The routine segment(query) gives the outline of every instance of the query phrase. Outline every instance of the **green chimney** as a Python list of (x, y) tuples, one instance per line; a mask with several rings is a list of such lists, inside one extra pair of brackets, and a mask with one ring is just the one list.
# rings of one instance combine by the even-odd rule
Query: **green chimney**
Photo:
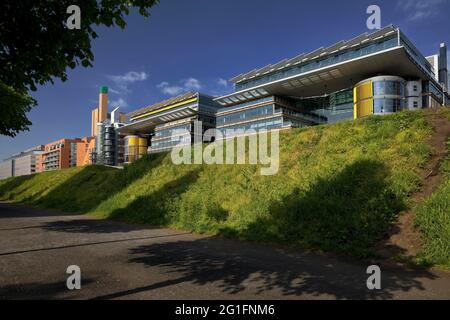
[(100, 93), (107, 94), (108, 92), (108, 87), (105, 86), (101, 86), (100, 89)]

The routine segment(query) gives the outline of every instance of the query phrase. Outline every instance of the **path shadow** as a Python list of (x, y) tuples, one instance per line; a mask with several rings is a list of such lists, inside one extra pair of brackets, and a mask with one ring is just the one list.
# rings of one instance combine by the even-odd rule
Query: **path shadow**
[(25, 218), (42, 217), (61, 216), (59, 217), (66, 216), (73, 216), (74, 214), (51, 209), (39, 209), (23, 204), (18, 204), (14, 203), (12, 204), (5, 202), (0, 201), (0, 219), (5, 218)]
[[(310, 298), (365, 299), (392, 299), (395, 292), (405, 292), (416, 289), (424, 290), (421, 281), (425, 279), (435, 279), (434, 275), (426, 271), (415, 271), (404, 269), (382, 270), (382, 291), (369, 291), (366, 286), (367, 275), (365, 267), (340, 262), (334, 259), (307, 253), (297, 254), (288, 254), (276, 249), (223, 239), (207, 238), (193, 241), (178, 241), (139, 246), (131, 250), (133, 257), (129, 262), (143, 265), (148, 268), (158, 268), (159, 272), (165, 271), (167, 275), (172, 275), (171, 279), (99, 297), (96, 299), (112, 299), (172, 286), (193, 284), (199, 286), (213, 284), (223, 293), (234, 295), (249, 289), (255, 297), (276, 296), (282, 295), (286, 298)], [(193, 292), (192, 299), (197, 298)]]
[(71, 233), (122, 233), (136, 231), (141, 230), (158, 229), (158, 227), (154, 227), (134, 225), (117, 221), (100, 220), (92, 219), (76, 219), (72, 220), (52, 221), (43, 224), (39, 227), (46, 231), (58, 232)]
[[(63, 294), (69, 292), (67, 288), (65, 280), (64, 281), (47, 283), (31, 283), (8, 285), (0, 287), (0, 300), (40, 300), (61, 299)], [(84, 279), (83, 277), (82, 282), (83, 286), (96, 282), (92, 279), (88, 278)], [(71, 292), (74, 293), (75, 291)]]

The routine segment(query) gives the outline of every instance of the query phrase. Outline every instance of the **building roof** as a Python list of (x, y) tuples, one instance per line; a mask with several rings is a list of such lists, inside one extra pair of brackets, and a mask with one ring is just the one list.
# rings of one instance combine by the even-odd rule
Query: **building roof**
[(395, 33), (397, 29), (392, 25), (388, 26), (372, 33), (367, 33), (367, 32), (347, 41), (340, 41), (326, 48), (322, 47), (307, 54), (300, 54), (290, 59), (285, 59), (275, 64), (270, 64), (264, 67), (257, 69), (255, 69), (249, 72), (241, 74), (231, 79), (230, 82), (237, 83), (262, 76), (269, 75), (282, 69), (308, 62), (330, 54), (334, 54), (340, 51), (355, 47), (367, 42)]
[(126, 115), (131, 118), (134, 117), (150, 112), (155, 111), (174, 104), (179, 103), (183, 101), (195, 98), (197, 98), (199, 94), (198, 92), (189, 92), (179, 96), (171, 98), (143, 108), (137, 110)]
[(236, 84), (235, 92), (213, 99), (218, 103), (226, 107), (267, 96), (274, 95), (280, 95), (290, 97), (312, 97), (352, 87), (360, 81), (378, 74), (392, 74), (407, 78), (413, 78), (433, 81), (437, 85), (431, 64), (406, 36), (397, 28), (392, 25), (369, 34), (365, 33), (348, 41), (341, 41), (327, 48), (320, 48), (308, 54), (301, 54), (291, 59), (285, 59), (278, 63), (264, 67), (236, 77), (231, 80)]

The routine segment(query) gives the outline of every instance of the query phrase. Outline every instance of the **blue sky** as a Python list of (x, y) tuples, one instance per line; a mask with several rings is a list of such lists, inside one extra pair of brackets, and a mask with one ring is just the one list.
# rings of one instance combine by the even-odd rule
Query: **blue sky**
[(60, 138), (80, 137), (90, 135), (90, 121), (91, 109), (97, 105), (99, 85), (107, 85), (110, 89), (110, 101), (115, 105), (121, 105), (123, 111), (128, 112), (189, 90), (198, 90), (213, 95), (219, 95), (232, 91), (232, 86), (226, 81), (236, 75), (252, 69), (344, 40), (349, 39), (366, 31), (366, 8), (373, 3), (381, 7), (382, 26), (393, 24), (400, 27), (426, 56), (437, 52), (441, 41), (450, 46), (450, 0), (400, 0), (396, 1), (326, 0), (307, 1), (303, 0), (161, 0), (160, 4), (151, 10), (152, 16), (147, 20), (137, 14), (128, 15), (126, 29), (98, 28), (99, 38), (93, 42), (94, 68), (79, 68), (68, 73), (69, 79), (63, 83), (59, 81), (40, 87), (33, 95), (40, 104), (28, 115), (33, 123), (29, 132), (22, 133), (13, 139), (0, 136), (0, 159), (38, 144), (44, 144)]

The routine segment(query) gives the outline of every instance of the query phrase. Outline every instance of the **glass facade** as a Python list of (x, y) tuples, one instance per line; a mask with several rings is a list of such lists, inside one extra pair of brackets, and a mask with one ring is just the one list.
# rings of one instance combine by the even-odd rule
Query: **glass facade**
[(153, 137), (156, 138), (171, 137), (173, 133), (178, 134), (179, 134), (183, 132), (191, 132), (191, 123), (187, 123), (168, 128), (160, 128), (156, 127), (155, 132)]
[(266, 105), (254, 108), (248, 109), (224, 115), (217, 115), (217, 125), (219, 126), (233, 123), (237, 122), (246, 121), (253, 119), (270, 116), (274, 114), (274, 104)]
[(443, 98), (444, 96), (442, 92), (443, 91), (439, 89), (430, 81), (426, 81), (428, 82), (424, 82), (423, 88), (423, 92), (430, 93), (434, 95), (436, 99), (442, 103)]
[(266, 97), (258, 99), (245, 102), (244, 103), (236, 104), (230, 107), (221, 108), (219, 112), (221, 113), (231, 111), (240, 109), (244, 107), (254, 105), (263, 103), (268, 102), (274, 102), (274, 97), (272, 96), (268, 97)]
[(187, 123), (183, 123), (172, 127), (158, 126), (155, 128), (155, 132), (151, 140), (151, 147), (152, 151), (159, 149), (170, 148), (176, 145), (183, 144), (191, 142), (192, 128), (192, 121)]
[[(220, 109), (217, 118), (217, 126), (221, 129), (259, 129), (261, 128), (268, 129), (292, 127), (299, 128), (316, 124), (333, 123), (342, 120), (353, 118), (353, 93), (352, 89), (346, 89), (324, 96), (301, 99), (277, 97), (271, 96), (251, 101), (230, 107)], [(263, 105), (257, 105), (265, 102), (267, 102)]]
[(244, 90), (250, 88), (285, 78), (292, 76), (297, 75), (328, 66), (336, 64), (371, 54), (398, 46), (398, 40), (396, 35), (394, 37), (378, 42), (367, 45), (363, 45), (353, 49), (341, 52), (335, 55), (331, 55), (321, 59), (319, 59), (298, 65), (275, 72), (262, 77), (253, 79), (239, 83), (237, 83), (235, 87), (236, 91)]
[(251, 123), (242, 124), (227, 126), (227, 127), (223, 129), (226, 134), (227, 130), (246, 130), (253, 129), (257, 130), (264, 129), (268, 130), (281, 128), (283, 125), (283, 118), (281, 117), (276, 117), (274, 118), (266, 119), (257, 121), (249, 122)]
[(381, 81), (373, 81), (373, 94), (374, 98), (373, 109), (374, 107), (373, 114), (387, 113), (391, 113), (400, 111), (404, 110), (405, 106), (405, 82), (396, 80), (383, 80)]
[(406, 82), (403, 78), (395, 76), (380, 76), (368, 79), (357, 84), (354, 91), (355, 93), (355, 118), (359, 118), (375, 114), (392, 113), (404, 110), (405, 108), (405, 100)]
[(396, 81), (391, 81), (387, 80), (385, 81), (374, 81), (373, 84), (373, 95), (376, 96), (392, 95), (405, 97), (405, 84), (404, 82)]
[(414, 45), (400, 30), (400, 44), (404, 47), (407, 52), (420, 67), (432, 78), (434, 78), (434, 73), (431, 65), (427, 60)]
[[(190, 144), (191, 142), (191, 135), (189, 134), (185, 134), (185, 135), (173, 137), (170, 138), (165, 140), (156, 141), (152, 141), (151, 145), (151, 149), (158, 149), (169, 148), (173, 147), (177, 145), (186, 144)], [(150, 150), (153, 151), (155, 150)]]
[(401, 111), (404, 109), (404, 99), (392, 99), (387, 98), (383, 99), (374, 99), (374, 112), (375, 114), (386, 113), (391, 113)]
[(338, 121), (352, 118), (353, 114), (353, 93), (352, 89), (348, 89), (333, 93), (326, 96), (302, 99), (297, 102), (297, 106), (300, 112), (299, 116), (304, 119), (310, 120), (317, 124), (328, 123), (333, 123)]

